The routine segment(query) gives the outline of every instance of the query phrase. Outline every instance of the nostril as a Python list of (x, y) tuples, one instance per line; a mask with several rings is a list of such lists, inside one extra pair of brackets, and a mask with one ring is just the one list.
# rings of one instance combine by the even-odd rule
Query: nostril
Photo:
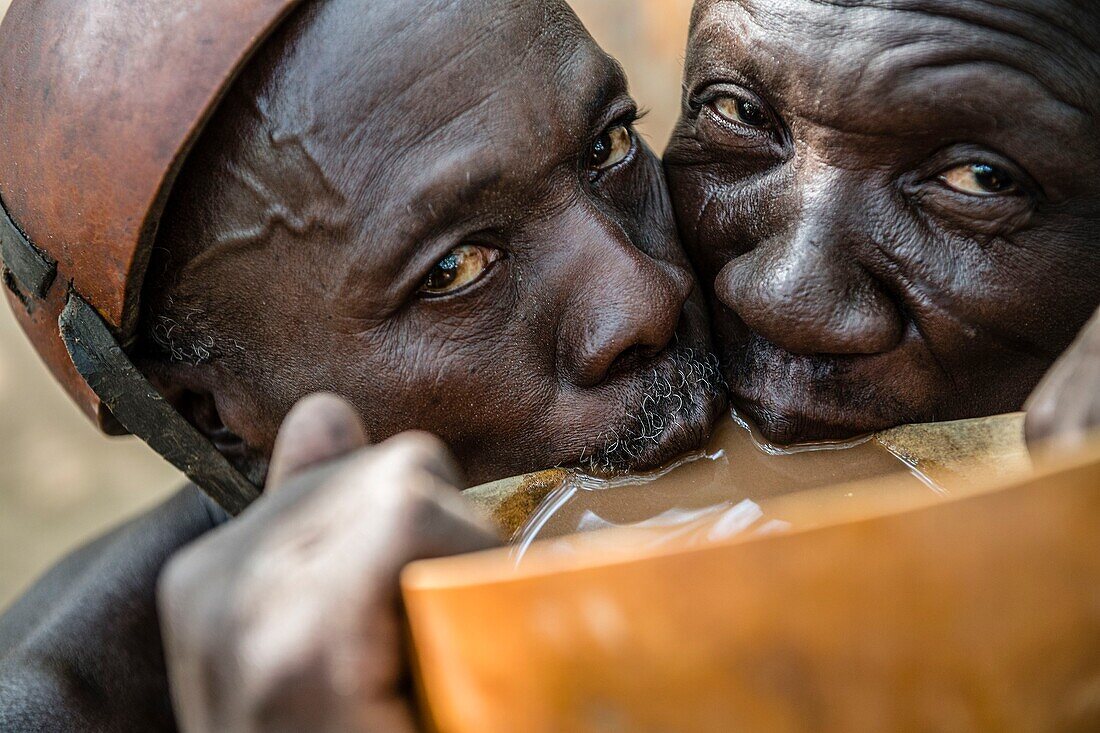
[(621, 372), (626, 372), (654, 359), (664, 348), (648, 345), (637, 344), (626, 349), (613, 359), (608, 370), (609, 375)]
[(574, 375), (580, 387), (593, 387), (616, 375), (625, 373), (642, 367), (661, 353), (673, 339), (683, 308), (664, 303), (660, 305), (669, 312), (658, 312), (652, 308), (657, 304), (650, 302), (647, 308), (631, 310), (630, 317), (624, 318), (621, 312), (617, 317), (604, 316), (601, 326), (582, 341), (583, 345), (576, 351), (577, 357)]

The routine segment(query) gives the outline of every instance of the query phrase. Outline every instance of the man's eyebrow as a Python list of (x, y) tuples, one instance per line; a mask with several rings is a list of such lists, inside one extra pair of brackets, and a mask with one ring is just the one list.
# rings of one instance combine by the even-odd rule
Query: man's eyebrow
[[(507, 176), (502, 162), (482, 157), (476, 149), (457, 152), (445, 161), (422, 174), (411, 188), (399, 194), (405, 213), (397, 213), (408, 225), (386, 231), (384, 250), (371, 246), (362, 250), (363, 263), (350, 267), (339, 287), (341, 293), (355, 292), (355, 298), (369, 297), (361, 292), (363, 282), (371, 282), (371, 298), (409, 287), (412, 278), (416, 276), (417, 266), (424, 266), (425, 242), (437, 239), (451, 227), (459, 224), (463, 215), (479, 197), (499, 184)], [(362, 240), (372, 241), (369, 235)]]
[(408, 211), (417, 213), (419, 223), (406, 239), (413, 240), (422, 239), (435, 233), (453, 221), (456, 215), (472, 205), (479, 197), (499, 184), (505, 178), (505, 170), (499, 160), (490, 157), (492, 151), (466, 150), (453, 155), (447, 160), (426, 173), (409, 197)]
[(571, 67), (570, 78), (565, 79), (564, 89), (573, 88), (581, 90), (580, 100), (577, 109), (585, 129), (589, 134), (601, 132), (594, 127), (611, 121), (603, 119), (608, 109), (616, 100), (627, 98), (628, 86), (625, 73), (619, 63), (602, 52), (593, 53), (587, 48), (587, 59)]

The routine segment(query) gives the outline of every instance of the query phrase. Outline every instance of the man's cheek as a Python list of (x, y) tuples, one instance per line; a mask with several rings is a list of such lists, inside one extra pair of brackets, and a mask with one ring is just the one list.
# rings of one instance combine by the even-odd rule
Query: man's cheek
[(669, 198), (666, 183), (659, 162), (646, 150), (638, 152), (641, 157), (633, 163), (631, 169), (617, 172), (615, 180), (608, 180), (602, 192), (618, 223), (636, 246), (651, 257), (680, 264), (686, 261), (676, 228), (674, 211)]
[(693, 227), (690, 234), (684, 236), (684, 244), (689, 258), (695, 268), (704, 287), (709, 291), (713, 291), (717, 275), (728, 262), (742, 252), (752, 247), (747, 244), (744, 236), (736, 226), (732, 226), (722, 218), (719, 206), (707, 206), (700, 210), (692, 211)]

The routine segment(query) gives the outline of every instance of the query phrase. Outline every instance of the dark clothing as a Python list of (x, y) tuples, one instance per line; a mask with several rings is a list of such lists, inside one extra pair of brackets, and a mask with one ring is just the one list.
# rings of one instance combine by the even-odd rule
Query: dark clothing
[(163, 504), (70, 555), (47, 574), (0, 618), (0, 732), (13, 733), (36, 731), (69, 732), (175, 731), (156, 607), (156, 581), (166, 561), (178, 549), (227, 520), (226, 515), (194, 486), (188, 486)]

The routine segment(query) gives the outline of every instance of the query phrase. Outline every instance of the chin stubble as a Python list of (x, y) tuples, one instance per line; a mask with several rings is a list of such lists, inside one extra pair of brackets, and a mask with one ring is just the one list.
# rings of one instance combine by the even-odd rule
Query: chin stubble
[(683, 443), (685, 451), (702, 438), (716, 401), (721, 399), (724, 385), (717, 357), (708, 351), (686, 347), (675, 352), (670, 362), (653, 370), (640, 405), (634, 410), (624, 426), (602, 434), (593, 447), (582, 452), (580, 469), (598, 475), (622, 473), (636, 468), (667, 443)]

